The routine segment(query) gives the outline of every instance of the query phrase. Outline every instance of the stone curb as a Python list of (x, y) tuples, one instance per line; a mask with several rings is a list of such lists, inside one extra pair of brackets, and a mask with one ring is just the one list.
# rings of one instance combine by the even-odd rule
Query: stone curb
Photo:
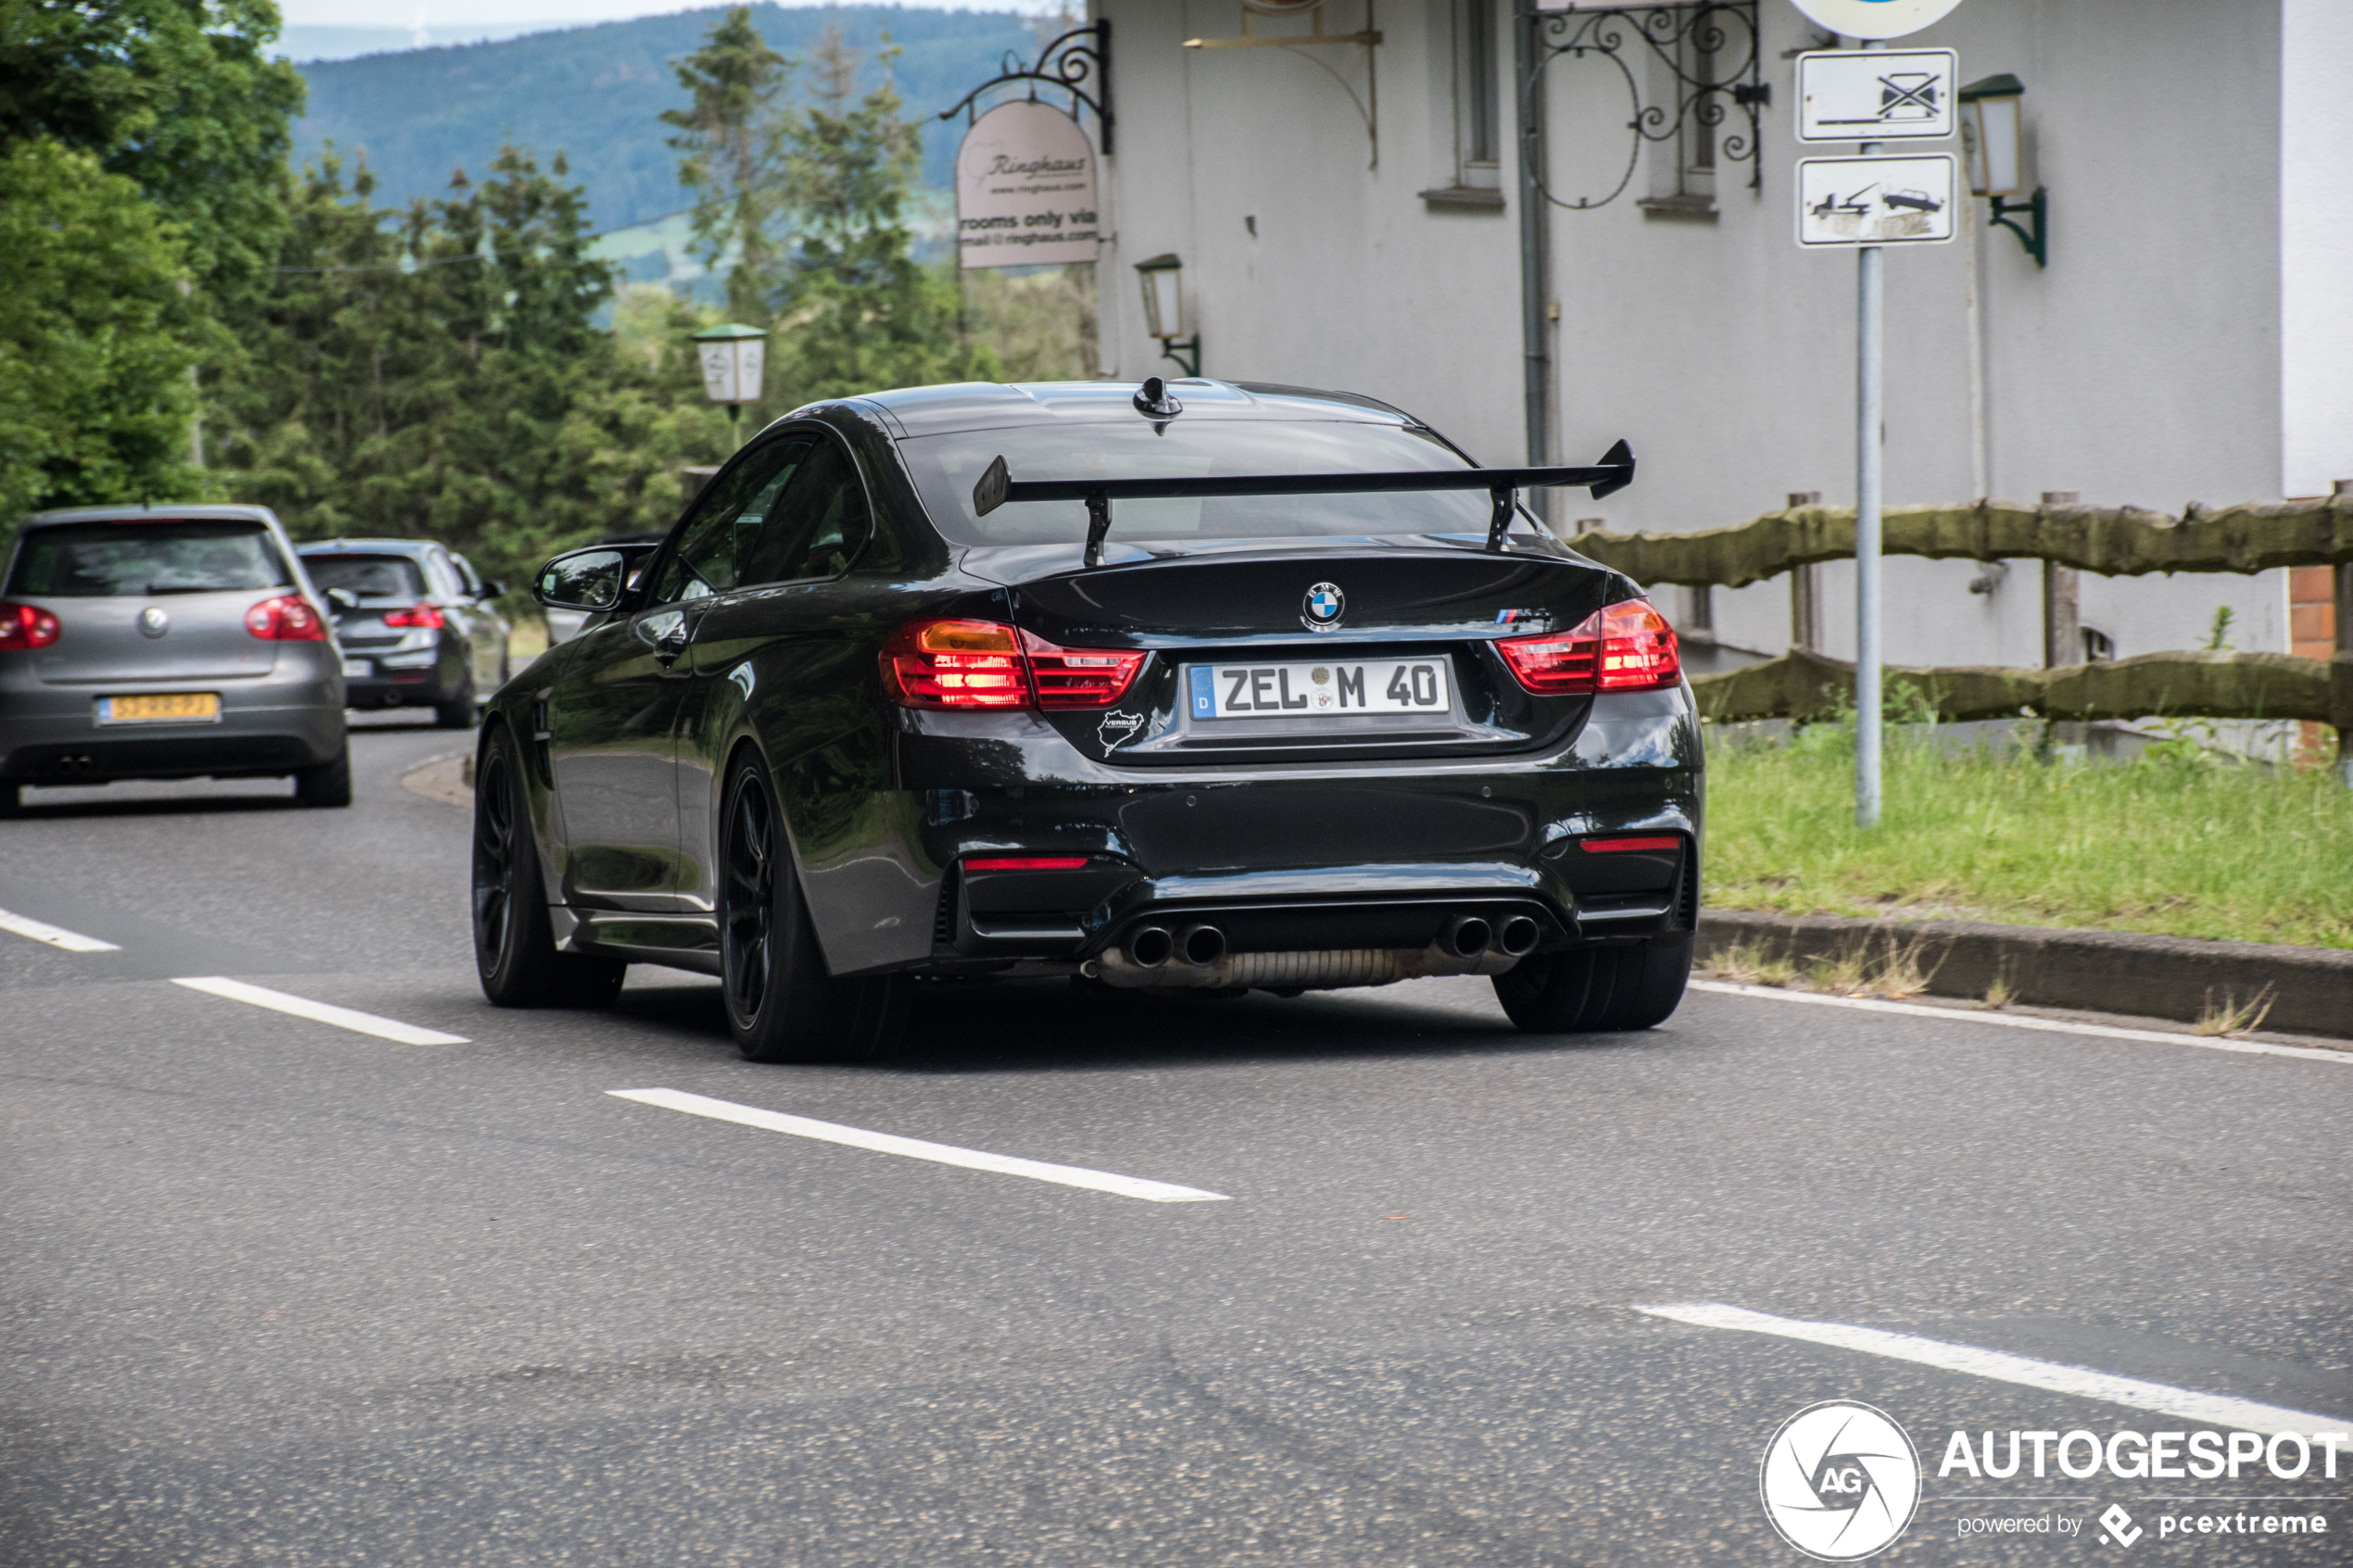
[(1695, 957), (1701, 961), (1737, 945), (1756, 945), (1768, 957), (1799, 961), (1841, 957), (1863, 943), (1876, 955), (1890, 942), (1913, 956), (1933, 996), (1981, 998), (2001, 978), (2018, 1004), (2194, 1022), (2227, 997), (2242, 1004), (2268, 991), (2271, 1004), (2263, 1030), (2353, 1039), (2353, 950), (1966, 922), (1909, 922), (1748, 911), (1703, 910)]

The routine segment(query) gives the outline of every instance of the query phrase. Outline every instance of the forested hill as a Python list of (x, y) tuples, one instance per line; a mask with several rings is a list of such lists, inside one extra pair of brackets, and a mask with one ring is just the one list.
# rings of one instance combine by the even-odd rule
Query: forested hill
[[(591, 224), (600, 231), (648, 220), (686, 205), (659, 113), (686, 103), (670, 61), (692, 54), (721, 12), (713, 8), (471, 44), (304, 64), (309, 113), (296, 123), (297, 159), (313, 159), (330, 139), (346, 157), (362, 151), (380, 182), (374, 200), (389, 207), (444, 193), (456, 168), (478, 176), (508, 138), (531, 147), (546, 161), (560, 149), (589, 198)], [(925, 177), (932, 184), (948, 185), (962, 119), (943, 124), (931, 118), (996, 72), (1004, 50), (1030, 56), (1036, 44), (1029, 25), (1017, 14), (877, 6), (786, 6), (760, 3), (753, 19), (772, 48), (801, 61), (827, 24), (838, 25), (852, 44), (870, 53), (884, 28), (903, 50), (894, 68), (908, 116), (925, 121)], [(862, 75), (862, 86), (875, 80), (871, 64)]]

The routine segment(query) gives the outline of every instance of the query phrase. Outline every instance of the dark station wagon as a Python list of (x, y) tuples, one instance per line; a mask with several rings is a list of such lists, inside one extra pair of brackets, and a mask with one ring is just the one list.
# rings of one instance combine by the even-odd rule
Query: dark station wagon
[(1672, 631), (1631, 581), (1566, 548), (1517, 504), (1523, 486), (1576, 483), (1606, 494), (1633, 477), (1624, 444), (1589, 469), (1483, 470), (1421, 420), (1366, 398), (1278, 386), (1160, 380), (1130, 384), (948, 385), (806, 407), (763, 431), (707, 485), (666, 541), (560, 556), (535, 580), (542, 603), (589, 612), (583, 631), (522, 671), (491, 703), (479, 752), (472, 907), (484, 991), (504, 1005), (607, 1002), (631, 962), (716, 974), (737, 1044), (757, 1060), (857, 1060), (889, 1046), (914, 985), (1051, 975), (1146, 992), (1295, 993), (1434, 975), (1487, 974), (1517, 1023), (1537, 1032), (1644, 1028), (1667, 1017), (1683, 995), (1697, 914), (1703, 792), (1701, 735)]

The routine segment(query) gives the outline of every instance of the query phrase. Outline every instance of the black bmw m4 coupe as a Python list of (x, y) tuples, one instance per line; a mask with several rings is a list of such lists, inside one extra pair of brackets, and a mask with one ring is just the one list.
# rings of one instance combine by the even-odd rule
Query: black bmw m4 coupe
[(1703, 804), (1702, 738), (1672, 630), (1632, 582), (1565, 548), (1519, 506), (1524, 488), (1571, 483), (1605, 495), (1633, 478), (1623, 442), (1592, 468), (1482, 469), (1420, 419), (1360, 396), (1272, 385), (1153, 379), (1143, 383), (947, 384), (811, 405), (764, 429), (708, 483), (664, 542), (578, 550), (547, 563), (535, 584), (544, 605), (589, 612), (585, 628), (517, 675), (489, 705), (478, 752), (472, 907), (484, 989), (499, 1005), (597, 1005), (613, 998), (630, 962), (715, 974), (736, 1042), (756, 1061), (854, 1060), (886, 1050), (901, 1032), (912, 989), (1044, 975), (1164, 994), (1368, 986), (1423, 975), (1487, 974), (1517, 1024), (1540, 1032), (1641, 1029), (1667, 1018), (1683, 995), (1697, 916)]

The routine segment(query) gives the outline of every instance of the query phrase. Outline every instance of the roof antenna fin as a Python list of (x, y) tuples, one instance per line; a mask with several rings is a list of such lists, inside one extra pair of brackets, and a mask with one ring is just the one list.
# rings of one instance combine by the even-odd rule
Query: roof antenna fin
[(1157, 375), (1145, 378), (1131, 401), (1139, 412), (1157, 420), (1171, 419), (1182, 411), (1182, 405), (1168, 393), (1164, 380)]

